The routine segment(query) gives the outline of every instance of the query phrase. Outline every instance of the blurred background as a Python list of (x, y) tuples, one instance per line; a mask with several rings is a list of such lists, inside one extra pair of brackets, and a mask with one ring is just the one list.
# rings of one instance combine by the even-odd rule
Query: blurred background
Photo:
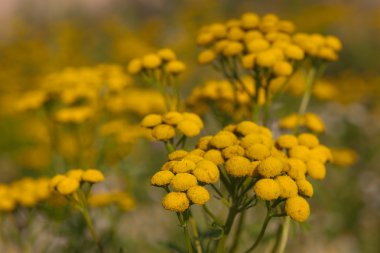
[[(173, 48), (187, 65), (188, 70), (182, 79), (182, 97), (186, 98), (194, 87), (212, 79), (221, 78), (210, 68), (197, 66), (196, 59), (198, 50), (195, 43), (196, 33), (201, 26), (239, 16), (248, 10), (260, 14), (273, 13), (284, 19), (294, 21), (297, 31), (313, 33), (332, 34), (342, 39), (343, 50), (338, 61), (330, 65), (323, 81), (330, 90), (326, 95), (323, 91), (315, 90), (310, 110), (320, 115), (326, 124), (326, 133), (320, 138), (329, 146), (333, 147), (335, 162), (329, 169), (326, 181), (318, 183), (315, 198), (311, 201), (312, 215), (306, 228), (295, 228), (291, 233), (287, 252), (380, 252), (380, 74), (380, 2), (375, 0), (336, 0), (314, 1), (288, 0), (284, 1), (198, 0), (171, 1), (165, 0), (63, 0), (59, 1), (27, 0), (0, 0), (0, 183), (8, 183), (26, 176), (52, 176), (51, 141), (41, 112), (20, 112), (15, 105), (20, 96), (52, 81), (51, 75), (59, 75), (69, 68), (74, 69), (87, 68), (91, 71), (105, 65), (103, 72), (121, 77), (124, 86), (133, 87), (121, 97), (130, 102), (112, 116), (112, 120), (128, 119), (128, 130), (132, 129), (145, 114), (160, 110), (161, 103), (159, 98), (153, 103), (150, 95), (145, 98), (135, 80), (118, 74), (132, 58), (165, 47)], [(136, 200), (135, 208), (121, 215), (122, 219), (115, 233), (119, 234), (118, 242), (124, 245), (126, 252), (166, 252), (164, 244), (175, 237), (177, 227), (173, 216), (160, 208), (160, 193), (156, 193), (149, 185), (149, 177), (165, 159), (165, 153), (159, 145), (152, 145), (136, 136), (119, 136), (117, 150), (112, 150), (101, 166), (103, 171), (114, 171), (113, 178), (106, 184), (108, 188), (116, 181), (120, 188), (127, 188)], [(79, 150), (73, 136), (60, 129), (61, 140), (58, 150), (69, 161)], [(289, 104), (298, 104), (300, 92), (296, 90), (287, 95)], [(57, 239), (54, 252), (77, 252), (59, 245), (65, 243)], [(74, 71), (74, 79), (78, 82), (85, 77)], [(64, 217), (56, 221), (71, 226)], [(10, 247), (8, 252), (25, 252)], [(95, 211), (94, 215), (100, 217), (105, 214)], [(145, 159), (150, 155), (155, 159)], [(97, 156), (90, 153), (88, 157)]]

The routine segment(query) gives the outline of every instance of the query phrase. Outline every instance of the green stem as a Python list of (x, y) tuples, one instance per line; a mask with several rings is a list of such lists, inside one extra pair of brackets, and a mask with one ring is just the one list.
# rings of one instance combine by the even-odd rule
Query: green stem
[(236, 252), (237, 249), (240, 241), (240, 237), (242, 233), (244, 225), (246, 214), (246, 213), (247, 212), (243, 211), (240, 216), (238, 226), (236, 231), (234, 240), (230, 250), (230, 253), (232, 253)]
[(290, 223), (290, 217), (288, 216), (286, 216), (284, 222), (281, 234), (280, 242), (278, 251), (276, 252), (279, 253), (284, 253), (288, 238)]
[(209, 217), (213, 219), (212, 220), (216, 223), (220, 225), (221, 223), (217, 217), (210, 211), (206, 205), (202, 205), (203, 210), (204, 210)]
[(219, 241), (217, 245), (217, 249), (216, 252), (219, 253), (225, 252), (225, 243), (230, 232), (235, 218), (238, 212), (234, 206), (232, 206), (229, 211), (229, 213), (226, 222), (224, 226), (223, 236), (222, 237)]
[(84, 218), (88, 226), (93, 238), (97, 245), (99, 250), (99, 252), (104, 253), (103, 248), (99, 240), (95, 230), (91, 219), (88, 212), (87, 207), (84, 207), (81, 211)]
[(164, 141), (165, 147), (168, 153), (170, 153), (174, 151), (175, 151), (175, 150), (174, 146), (170, 143), (166, 141), (165, 143)]
[(194, 239), (196, 252), (198, 253), (202, 253), (203, 252), (202, 247), (200, 241), (199, 235), (195, 220), (191, 215), (189, 218), (189, 221), (192, 228)]
[(299, 115), (303, 116), (306, 112), (311, 97), (313, 85), (316, 79), (317, 70), (313, 67), (311, 67), (311, 68), (307, 74), (306, 77), (306, 90), (303, 96), (299, 109)]

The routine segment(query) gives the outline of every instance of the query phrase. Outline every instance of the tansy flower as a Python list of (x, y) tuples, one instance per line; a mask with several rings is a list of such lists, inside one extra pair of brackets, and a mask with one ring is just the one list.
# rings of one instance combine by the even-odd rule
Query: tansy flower
[(174, 61), (170, 61), (165, 67), (166, 72), (171, 73), (169, 74), (177, 75), (185, 71), (186, 67), (184, 63), (180, 61), (176, 60), (172, 60)]
[(322, 180), (325, 178), (326, 174), (326, 169), (325, 165), (317, 160), (313, 159), (309, 159), (306, 164), (307, 166), (307, 171), (308, 175), (314, 179)]
[(68, 195), (73, 193), (79, 188), (79, 184), (78, 180), (69, 177), (65, 177), (59, 182), (57, 186), (57, 190), (60, 194), (64, 195)]
[(171, 171), (167, 170), (162, 170), (164, 171), (160, 171), (154, 174), (151, 179), (151, 184), (155, 186), (164, 186), (170, 184), (171, 180), (173, 179), (174, 175)]
[(217, 165), (223, 164), (224, 162), (224, 160), (222, 154), (219, 150), (213, 149), (209, 149), (211, 150), (206, 151), (204, 155), (203, 154), (204, 159), (211, 161)]
[(276, 142), (279, 147), (284, 148), (289, 148), (287, 149), (294, 147), (298, 145), (298, 139), (294, 135), (290, 135), (286, 134), (288, 135), (283, 135), (278, 138)]
[(174, 151), (168, 154), (168, 160), (172, 161), (173, 160), (180, 160), (184, 158), (188, 153), (187, 151), (183, 150), (177, 150), (175, 151)]
[(269, 201), (277, 199), (280, 195), (281, 191), (280, 187), (278, 183), (272, 179), (259, 179), (255, 184), (253, 188), (254, 191), (259, 198)]
[(146, 116), (145, 116), (141, 122), (141, 126), (143, 127), (150, 128), (154, 127), (162, 123), (162, 119), (161, 115), (155, 114), (150, 114)]
[(82, 176), (84, 172), (82, 169), (71, 169), (73, 170), (69, 170), (66, 174), (66, 176), (77, 180), (80, 181), (82, 180)]
[(275, 178), (275, 180), (278, 184), (280, 187), (280, 197), (284, 198), (288, 198), (292, 197), (297, 196), (298, 190), (296, 182), (290, 177), (285, 175), (283, 176), (279, 176)]
[(129, 63), (127, 67), (127, 70), (129, 74), (134, 75), (139, 74), (142, 69), (142, 61), (139, 59), (132, 59)]
[(216, 183), (219, 179), (220, 175), (218, 167), (212, 162), (207, 160), (203, 160), (198, 163), (197, 162), (197, 167), (194, 169), (192, 173), (196, 178), (199, 182), (208, 183), (206, 184)]
[(155, 54), (147, 54), (149, 55), (145, 55), (142, 59), (142, 64), (145, 68), (149, 69), (153, 69), (158, 68), (161, 64), (161, 60), (159, 56)]
[(50, 190), (53, 190), (51, 191), (55, 190), (60, 181), (61, 181), (66, 178), (65, 177), (65, 176), (61, 174), (58, 174), (56, 175), (50, 180), (49, 185)]
[(303, 196), (306, 197), (312, 197), (314, 192), (313, 187), (311, 183), (305, 179), (300, 179), (302, 180), (297, 180), (296, 182), (298, 189), (298, 193)]
[(301, 160), (306, 161), (309, 159), (310, 155), (310, 150), (305, 146), (303, 146), (299, 145), (294, 147), (289, 150), (289, 156), (292, 158), (296, 158)]
[(180, 161), (179, 161), (173, 165), (172, 170), (175, 173), (183, 173), (191, 171), (194, 169), (195, 169), (196, 165), (193, 161), (184, 159)]
[(302, 222), (306, 221), (310, 214), (310, 208), (308, 202), (304, 199), (301, 197), (298, 196), (287, 199), (285, 204), (285, 208), (287, 215), (291, 217), (294, 221)]
[(207, 150), (208, 149), (209, 141), (214, 137), (212, 136), (203, 136), (205, 137), (201, 137), (198, 142), (196, 146), (198, 148), (203, 150)]
[(250, 161), (246, 158), (242, 156), (234, 156), (227, 160), (225, 164), (225, 169), (228, 174), (234, 177), (241, 177), (250, 175), (253, 171)]
[(179, 173), (175, 175), (171, 181), (170, 186), (176, 191), (185, 191), (189, 189), (191, 187), (197, 185), (197, 179), (194, 175), (187, 173)]
[(258, 66), (265, 67), (272, 67), (275, 63), (277, 59), (275, 54), (273, 51), (267, 50), (268, 51), (260, 52), (257, 56), (256, 61)]
[(241, 26), (246, 29), (250, 29), (255, 28), (258, 26), (259, 22), (259, 18), (257, 14), (253, 13), (244, 13), (241, 17)]
[(183, 212), (189, 208), (189, 200), (187, 197), (186, 193), (178, 192), (169, 192), (164, 198), (162, 202), (163, 207), (168, 210), (176, 212)]
[(85, 181), (92, 183), (96, 183), (104, 181), (104, 176), (102, 172), (98, 170), (93, 169), (89, 169), (85, 171), (82, 176), (82, 180)]
[(291, 75), (293, 71), (293, 67), (292, 66), (289, 62), (285, 61), (279, 61), (274, 64), (273, 69), (274, 74), (278, 76), (287, 76)]
[(247, 157), (252, 158), (250, 159), (260, 160), (260, 161), (265, 159), (265, 158), (269, 157), (271, 153), (268, 147), (262, 144), (257, 143), (249, 147), (246, 151)]
[(248, 121), (244, 121), (236, 125), (236, 127), (235, 131), (245, 136), (249, 134), (258, 133), (258, 132), (260, 128), (254, 122)]
[(258, 172), (263, 176), (268, 178), (270, 177), (274, 177), (280, 174), (283, 168), (284, 167), (282, 162), (278, 158), (271, 156), (261, 161), (261, 162), (258, 167)]
[(160, 49), (157, 53), (159, 57), (163, 60), (168, 61), (172, 61), (176, 59), (176, 54), (173, 52), (174, 51), (168, 48), (163, 48), (165, 49)]
[(173, 127), (169, 125), (165, 124), (160, 124), (162, 125), (158, 125), (152, 129), (152, 137), (157, 140), (166, 141), (173, 138), (175, 135), (175, 131)]
[(210, 199), (210, 195), (206, 188), (205, 188), (201, 186), (192, 186), (194, 187), (190, 187), (187, 191), (187, 195), (191, 202), (195, 204), (202, 205), (203, 205)]
[(228, 159), (234, 156), (243, 156), (245, 154), (245, 150), (239, 145), (234, 145), (227, 147), (224, 150), (223, 148), (222, 154), (225, 159)]
[(319, 141), (317, 137), (315, 135), (307, 133), (303, 133), (298, 136), (299, 144), (305, 146), (309, 148), (313, 148), (319, 145)]
[(237, 140), (236, 136), (232, 133), (228, 131), (220, 131), (220, 132), (213, 136), (209, 143), (211, 145), (219, 149), (234, 145), (235, 143), (236, 145)]
[(178, 112), (173, 111), (165, 114), (162, 118), (164, 123), (172, 125), (177, 125), (183, 118), (182, 114)]
[(188, 120), (183, 120), (179, 122), (177, 126), (178, 130), (186, 136), (189, 137), (193, 137), (199, 135), (201, 129), (197, 123), (191, 120), (187, 119)]
[(307, 170), (306, 165), (302, 160), (294, 158), (289, 158), (288, 161), (289, 166), (289, 170), (287, 172), (288, 175), (295, 180), (298, 180), (305, 179), (305, 175), (306, 171)]
[(205, 50), (201, 52), (198, 57), (198, 63), (201, 64), (208, 64), (212, 62), (216, 57), (215, 53), (211, 50)]

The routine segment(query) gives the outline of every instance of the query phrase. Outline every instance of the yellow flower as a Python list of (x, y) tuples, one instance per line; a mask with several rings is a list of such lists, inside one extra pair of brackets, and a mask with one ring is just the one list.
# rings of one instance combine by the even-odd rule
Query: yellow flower
[(171, 181), (170, 186), (176, 191), (185, 191), (189, 189), (191, 187), (197, 185), (197, 179), (194, 175), (187, 173), (179, 173), (175, 175)]
[(261, 162), (258, 167), (258, 172), (263, 176), (268, 178), (270, 177), (274, 177), (280, 174), (281, 173), (284, 166), (281, 160), (275, 157), (271, 156), (261, 161)]
[(201, 149), (195, 149), (191, 151), (190, 150), (189, 155), (196, 155), (202, 157), (205, 153), (205, 151)]
[(178, 123), (177, 128), (178, 130), (186, 136), (189, 137), (193, 137), (199, 135), (201, 129), (197, 123), (191, 120), (187, 119), (188, 120), (183, 120)]
[(214, 149), (210, 149), (203, 155), (204, 159), (211, 161), (215, 164), (218, 165), (220, 165), (224, 163), (224, 160), (222, 154), (219, 150)]
[(174, 51), (168, 48), (162, 48), (164, 49), (160, 49), (157, 53), (159, 57), (163, 60), (168, 61), (172, 61), (176, 59), (176, 54), (173, 52)]
[(223, 51), (223, 54), (226, 56), (235, 56), (239, 54), (243, 51), (244, 48), (242, 44), (241, 43), (232, 41), (227, 44)]
[(246, 135), (254, 133), (258, 133), (260, 128), (254, 122), (248, 121), (243, 121), (236, 125), (236, 127), (235, 131), (245, 136)]
[(245, 152), (244, 148), (238, 145), (234, 145), (227, 147), (224, 150), (223, 148), (222, 154), (225, 159), (228, 159), (234, 156), (244, 156)]
[(13, 211), (14, 210), (16, 206), (16, 202), (15, 201), (11, 196), (7, 195), (0, 195), (0, 211), (9, 212)]
[(241, 17), (241, 26), (246, 29), (251, 29), (257, 27), (259, 23), (259, 18), (257, 14), (253, 13), (244, 13)]
[(288, 171), (286, 171), (289, 176), (295, 180), (298, 180), (305, 179), (305, 174), (307, 170), (306, 165), (302, 160), (294, 158), (291, 158), (289, 159), (288, 160), (289, 167)]
[(173, 61), (168, 62), (166, 66), (165, 67), (166, 72), (176, 75), (181, 73), (185, 71), (186, 67), (186, 65), (182, 62), (177, 60), (173, 60)]
[(312, 197), (314, 192), (313, 187), (311, 183), (305, 179), (300, 179), (302, 180), (297, 180), (296, 182), (298, 189), (299, 194), (305, 197)]
[(151, 184), (155, 186), (164, 186), (170, 184), (171, 180), (173, 179), (174, 175), (171, 171), (167, 170), (162, 170), (164, 171), (160, 171), (154, 174), (151, 179)]
[(307, 133), (303, 133), (298, 136), (299, 144), (305, 146), (309, 148), (313, 148), (319, 145), (319, 141), (317, 137), (315, 135)]
[(225, 169), (228, 174), (234, 177), (241, 177), (250, 175), (253, 171), (253, 169), (251, 165), (251, 162), (246, 158), (242, 156), (234, 156), (227, 160), (225, 164)]
[(162, 118), (163, 122), (170, 125), (177, 125), (183, 118), (182, 114), (178, 112), (173, 111), (165, 114)]
[(216, 183), (219, 179), (220, 175), (218, 167), (212, 162), (207, 160), (203, 160), (197, 163), (197, 167), (193, 170), (193, 174), (197, 179), (199, 182), (208, 183), (206, 184)]
[(50, 180), (49, 185), (50, 190), (55, 190), (57, 186), (62, 180), (66, 178), (65, 176), (61, 174), (58, 174), (56, 175)]
[(291, 129), (293, 129), (297, 127), (299, 122), (299, 118), (297, 114), (292, 114), (280, 119), (279, 124), (280, 128)]
[(155, 54), (147, 54), (149, 55), (145, 55), (142, 59), (142, 64), (145, 68), (149, 69), (153, 69), (158, 68), (161, 64), (161, 60), (159, 56)]
[(203, 157), (199, 155), (189, 153), (189, 154), (184, 157), (184, 159), (192, 161), (195, 163), (197, 163), (203, 160)]
[(288, 149), (294, 147), (298, 145), (298, 139), (293, 135), (285, 134), (287, 135), (283, 135), (278, 138), (277, 141), (278, 146), (282, 148), (286, 148)]
[(183, 118), (183, 120), (190, 120), (194, 122), (196, 124), (197, 124), (200, 129), (204, 127), (203, 121), (202, 120), (197, 114), (193, 113), (186, 112), (182, 114)]
[(263, 34), (259, 31), (255, 30), (250, 30), (252, 31), (247, 31), (244, 36), (244, 40), (246, 44), (250, 44), (248, 43), (254, 40), (262, 39), (263, 38)]
[(274, 73), (278, 76), (287, 76), (291, 75), (293, 71), (293, 67), (292, 66), (289, 62), (285, 61), (279, 61), (274, 64), (273, 69)]
[(294, 221), (302, 222), (306, 221), (310, 214), (310, 208), (308, 202), (304, 199), (301, 197), (298, 196), (287, 199), (285, 204), (285, 208), (287, 215), (291, 217)]
[(242, 63), (243, 68), (248, 69), (252, 69), (254, 67), (256, 55), (254, 54), (247, 54), (249, 55), (245, 55), (242, 57), (242, 61), (241, 65)]
[(260, 52), (257, 56), (257, 58), (256, 62), (258, 66), (263, 67), (272, 67), (275, 63), (277, 60), (276, 54), (272, 51), (271, 50), (267, 50), (267, 51)]
[(206, 188), (205, 188), (201, 186), (193, 186), (187, 190), (187, 195), (191, 202), (195, 204), (202, 205), (203, 205), (210, 199), (210, 195)]
[(286, 45), (284, 52), (286, 57), (290, 58), (288, 59), (298, 60), (302, 60), (304, 58), (304, 54), (303, 50), (299, 47), (295, 45), (288, 45), (287, 47)]
[(259, 179), (255, 184), (253, 188), (254, 191), (259, 198), (269, 201), (277, 199), (280, 195), (281, 190), (279, 185), (275, 180), (271, 179)]
[(305, 123), (308, 128), (313, 131), (317, 133), (320, 133), (325, 131), (325, 126), (323, 122), (320, 117), (312, 113), (306, 113), (305, 116)]
[(255, 144), (251, 146), (246, 150), (246, 154), (249, 158), (261, 161), (270, 156), (270, 151), (268, 147), (262, 144)]
[(209, 29), (211, 33), (212, 33), (215, 38), (221, 38), (225, 37), (227, 31), (225, 26), (223, 24), (217, 23), (213, 23), (215, 24), (210, 25)]
[(162, 125), (158, 125), (152, 129), (152, 137), (157, 140), (164, 141), (166, 141), (173, 138), (175, 135), (175, 131), (173, 127), (169, 125), (165, 124), (160, 124)]
[(172, 170), (173, 166), (177, 163), (179, 162), (177, 161), (170, 161), (165, 163), (162, 165), (162, 166), (160, 170), (164, 171), (167, 170)]
[(234, 41), (238, 41), (242, 39), (244, 36), (244, 31), (242, 30), (238, 27), (234, 27), (230, 28), (227, 34), (227, 38), (230, 40)]
[(145, 116), (141, 122), (141, 126), (143, 127), (150, 128), (154, 127), (162, 123), (162, 119), (161, 115), (155, 114), (150, 114), (146, 116)]
[(214, 37), (212, 33), (208, 32), (201, 32), (197, 37), (197, 44), (203, 46), (204, 46), (210, 43), (214, 40)]
[(326, 36), (325, 39), (325, 44), (332, 49), (336, 51), (340, 51), (342, 49), (342, 45), (341, 41), (336, 37), (334, 36)]
[(296, 158), (301, 160), (306, 161), (309, 159), (310, 155), (310, 150), (305, 146), (303, 146), (299, 145), (294, 147), (289, 150), (289, 156), (292, 158)]
[(358, 159), (358, 155), (356, 151), (352, 149), (346, 148), (335, 148), (337, 149), (332, 149), (333, 163), (333, 164), (344, 167), (348, 167), (351, 166), (356, 163)]
[(175, 173), (183, 173), (191, 171), (194, 169), (195, 169), (196, 165), (193, 161), (184, 159), (180, 161), (179, 161), (173, 165), (172, 170)]
[[(247, 48), (250, 53), (255, 54), (262, 52), (268, 49), (270, 46), (269, 42), (263, 39), (256, 39), (251, 41), (247, 44)], [(263, 57), (262, 55), (261, 57)], [(261, 64), (260, 66), (262, 66)], [(262, 59), (261, 60), (262, 62)]]
[(326, 163), (327, 161), (331, 161), (332, 159), (332, 154), (330, 150), (330, 149), (325, 146), (321, 145), (317, 145), (319, 146), (312, 148), (310, 152), (310, 157), (312, 157), (314, 159), (321, 161), (322, 163)]
[(82, 176), (83, 181), (86, 181), (92, 183), (96, 183), (104, 181), (104, 176), (102, 172), (98, 170), (93, 169), (89, 169), (85, 171)]
[(82, 176), (84, 172), (82, 169), (71, 169), (73, 170), (69, 170), (66, 174), (66, 176), (77, 180), (80, 182), (82, 180)]
[(313, 178), (313, 179), (322, 180), (325, 178), (326, 174), (326, 168), (324, 164), (319, 161), (315, 159), (311, 159), (306, 162), (307, 167), (307, 172), (309, 176)]
[(210, 50), (205, 50), (201, 52), (198, 57), (198, 63), (201, 64), (207, 64), (211, 63), (215, 58), (216, 56), (214, 52), (215, 51)]
[(232, 133), (228, 131), (223, 131), (223, 130), (219, 132), (210, 140), (209, 144), (219, 149), (225, 148), (232, 145), (236, 144), (237, 140), (236, 136)]
[(298, 188), (296, 182), (290, 177), (285, 175), (283, 176), (279, 176), (275, 178), (275, 181), (279, 184), (280, 188), (280, 197), (284, 198), (288, 198), (292, 197), (297, 196)]
[(78, 180), (69, 177), (65, 177), (58, 183), (57, 187), (57, 191), (63, 195), (68, 195), (73, 193), (79, 188), (79, 184)]
[(142, 61), (139, 59), (132, 59), (128, 64), (127, 69), (128, 73), (132, 75), (134, 75), (139, 74), (142, 68)]
[(318, 57), (319, 57), (325, 60), (330, 61), (336, 61), (338, 58), (338, 56), (333, 49), (327, 47), (323, 47), (319, 49), (318, 53)]
[(189, 207), (189, 203), (190, 204), (188, 199), (186, 193), (178, 192), (169, 192), (164, 198), (162, 202), (163, 207), (168, 210), (178, 212), (182, 212), (186, 211)]
[(172, 161), (173, 160), (180, 160), (184, 158), (188, 153), (187, 151), (183, 150), (178, 150), (171, 152), (168, 156), (168, 160)]

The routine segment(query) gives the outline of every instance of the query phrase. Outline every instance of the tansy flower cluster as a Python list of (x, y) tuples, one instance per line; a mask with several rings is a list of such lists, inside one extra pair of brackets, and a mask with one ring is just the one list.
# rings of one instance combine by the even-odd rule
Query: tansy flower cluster
[(197, 115), (193, 113), (186, 112), (182, 113), (173, 111), (161, 115), (157, 114), (152, 114), (145, 116), (141, 122), (141, 126), (149, 130), (151, 135), (154, 140), (166, 142), (171, 141), (171, 143), (176, 135), (176, 129), (182, 136), (189, 137), (193, 137), (199, 135), (204, 125), (202, 119)]
[(127, 67), (128, 72), (133, 75), (151, 76), (153, 78), (165, 78), (166, 75), (176, 75), (180, 74), (186, 70), (186, 66), (183, 62), (178, 60), (176, 55), (171, 49), (165, 48), (161, 49), (155, 53), (148, 54), (143, 56), (139, 58), (132, 59), (129, 63)]
[(112, 205), (116, 205), (123, 211), (128, 211), (132, 210), (135, 206), (136, 204), (135, 200), (131, 195), (126, 192), (122, 191), (114, 191), (112, 192), (104, 192), (91, 194), (88, 198), (88, 202), (90, 206), (95, 207), (102, 207)]
[(161, 170), (153, 175), (151, 179), (151, 183), (153, 186), (162, 187), (166, 189), (168, 193), (163, 199), (162, 204), (165, 209), (177, 212), (184, 212), (189, 208), (191, 204), (203, 205), (210, 199), (210, 195), (208, 191), (204, 186), (208, 184), (213, 184), (218, 182), (220, 174), (217, 166), (212, 162), (203, 158), (202, 157), (202, 150), (196, 150), (189, 152), (182, 150), (176, 150), (168, 155), (168, 161), (162, 166)]
[(98, 170), (94, 169), (89, 169), (85, 170), (79, 169), (71, 169), (67, 173), (63, 174), (59, 174), (53, 177), (50, 182), (49, 186), (51, 190), (65, 196), (69, 196), (77, 192), (81, 185), (85, 183), (93, 184), (104, 181), (104, 176), (102, 172)]
[(358, 154), (355, 150), (348, 148), (332, 148), (331, 150), (333, 159), (332, 162), (332, 164), (343, 167), (349, 167), (356, 163), (358, 160)]
[(10, 212), (16, 209), (17, 205), (18, 206), (26, 208), (30, 208), (35, 206), (39, 203), (46, 200), (50, 197), (51, 193), (49, 186), (49, 179), (44, 177), (34, 179), (27, 177), (16, 181), (14, 181), (9, 184), (0, 184), (0, 212)]
[(317, 115), (313, 113), (308, 112), (303, 115), (300, 115), (296, 113), (291, 114), (280, 119), (279, 122), (279, 127), (283, 129), (290, 129), (288, 130), (296, 129), (300, 127), (304, 127), (309, 130), (315, 133), (323, 133), (325, 130), (325, 125), (321, 118)]

